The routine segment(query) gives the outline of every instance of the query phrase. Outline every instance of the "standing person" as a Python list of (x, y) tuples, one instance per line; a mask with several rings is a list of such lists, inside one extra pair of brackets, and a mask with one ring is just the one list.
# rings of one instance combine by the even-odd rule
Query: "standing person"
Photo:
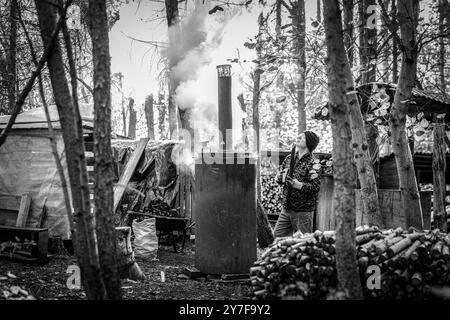
[[(305, 233), (313, 232), (313, 215), (315, 208), (318, 193), (320, 189), (320, 181), (318, 175), (313, 169), (314, 159), (312, 153), (319, 143), (319, 138), (313, 131), (304, 131), (299, 136), (295, 145), (296, 150), (295, 157), (294, 169), (292, 173), (288, 172), (292, 155), (288, 155), (283, 162), (277, 175), (276, 179), (279, 184), (283, 184), (283, 212), (279, 215), (274, 232), (275, 237), (284, 237), (289, 236), (298, 231)], [(289, 199), (286, 198), (290, 187), (291, 189)]]

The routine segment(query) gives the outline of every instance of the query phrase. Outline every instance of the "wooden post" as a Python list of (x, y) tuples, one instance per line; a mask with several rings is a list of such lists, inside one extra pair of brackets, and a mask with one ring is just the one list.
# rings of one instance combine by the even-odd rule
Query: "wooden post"
[(25, 195), (22, 195), (19, 209), (17, 220), (16, 223), (16, 227), (25, 227), (26, 225), (27, 220), (31, 203), (31, 196), (27, 194), (23, 194)]
[(434, 227), (439, 229), (443, 232), (447, 232), (447, 221), (445, 205), (446, 186), (445, 181), (446, 158), (445, 157), (445, 122), (445, 115), (434, 115), (433, 142), (432, 167), (433, 171), (433, 207)]

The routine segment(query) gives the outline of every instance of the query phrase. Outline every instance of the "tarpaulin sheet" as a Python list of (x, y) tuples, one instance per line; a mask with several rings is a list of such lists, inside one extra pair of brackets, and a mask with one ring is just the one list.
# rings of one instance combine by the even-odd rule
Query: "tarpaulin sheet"
[[(47, 209), (46, 219), (44, 221), (44, 227), (49, 229), (50, 236), (60, 236), (64, 239), (68, 239), (70, 235), (69, 223), (65, 206), (61, 183), (48, 137), (36, 135), (15, 135), (13, 131), (8, 136), (5, 143), (0, 148), (0, 193), (16, 195), (29, 194), (32, 198), (30, 210), (26, 226), (29, 227), (39, 227), (38, 223), (44, 204), (45, 198), (47, 198), (45, 205)], [(65, 157), (63, 153), (64, 147), (61, 135), (57, 135), (57, 144), (58, 150), (67, 179), (67, 173)]]

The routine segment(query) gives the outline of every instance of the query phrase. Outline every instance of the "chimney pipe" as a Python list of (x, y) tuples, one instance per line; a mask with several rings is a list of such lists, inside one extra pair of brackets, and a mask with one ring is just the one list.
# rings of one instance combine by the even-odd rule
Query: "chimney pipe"
[[(224, 145), (224, 150), (232, 149), (233, 144), (232, 137), (232, 108), (231, 65), (217, 65), (218, 79), (218, 115), (219, 131), (221, 132)], [(230, 129), (228, 138), (227, 136), (227, 129)]]

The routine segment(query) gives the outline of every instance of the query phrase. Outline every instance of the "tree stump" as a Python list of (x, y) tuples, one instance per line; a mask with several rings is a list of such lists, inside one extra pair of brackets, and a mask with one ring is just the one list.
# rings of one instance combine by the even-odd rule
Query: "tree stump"
[(145, 280), (146, 277), (135, 260), (134, 253), (131, 244), (131, 227), (116, 227), (117, 238), (118, 242), (117, 250), (118, 264), (119, 274), (122, 279), (127, 278), (133, 280)]

